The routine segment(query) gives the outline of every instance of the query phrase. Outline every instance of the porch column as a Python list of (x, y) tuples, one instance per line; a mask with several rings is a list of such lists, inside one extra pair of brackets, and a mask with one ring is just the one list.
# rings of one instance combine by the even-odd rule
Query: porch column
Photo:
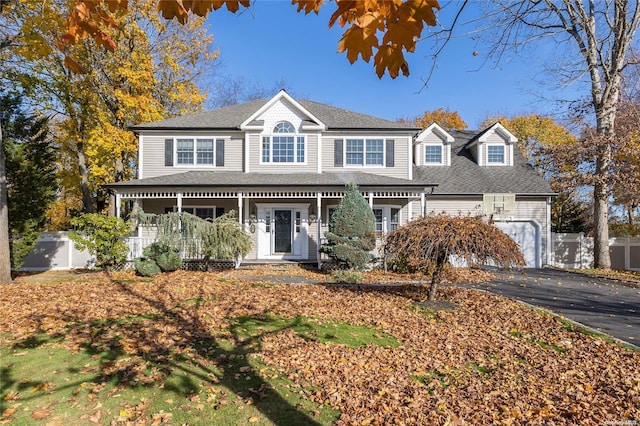
[(425, 192), (421, 192), (420, 196), (421, 206), (421, 212), (420, 216), (424, 216), (426, 213), (426, 196)]
[(177, 211), (179, 215), (179, 227), (182, 231), (181, 215), (182, 209), (182, 192), (178, 192), (176, 193), (177, 203)]
[(118, 218), (122, 217), (121, 216), (121, 194), (116, 192), (115, 197), (115, 216)]
[(320, 253), (322, 234), (321, 236), (322, 222), (322, 217), (321, 206), (322, 194), (319, 190), (316, 195), (316, 208), (317, 224), (316, 222), (317, 228), (317, 260), (318, 270), (322, 269), (321, 268), (321, 251)]
[(182, 192), (177, 192), (176, 196), (177, 200), (177, 212), (180, 213), (182, 212)]
[(238, 196), (237, 194), (238, 200), (238, 219), (240, 224), (244, 223), (243, 222), (243, 197), (242, 192), (238, 192)]
[(370, 192), (368, 194), (368, 199), (370, 208), (373, 209), (373, 194), (374, 193)]

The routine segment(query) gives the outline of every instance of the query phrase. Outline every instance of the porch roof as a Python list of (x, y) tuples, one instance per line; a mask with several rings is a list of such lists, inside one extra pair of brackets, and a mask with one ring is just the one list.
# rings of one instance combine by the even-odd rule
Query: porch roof
[(188, 171), (183, 173), (160, 176), (124, 182), (112, 183), (104, 186), (117, 192), (129, 190), (173, 188), (174, 189), (181, 187), (186, 188), (202, 187), (239, 188), (255, 189), (267, 187), (279, 187), (283, 189), (291, 189), (297, 187), (304, 187), (307, 191), (313, 187), (343, 187), (347, 184), (352, 182), (361, 187), (373, 187), (414, 189), (437, 186), (432, 183), (383, 176), (360, 172), (334, 173), (288, 173), (286, 174), (202, 171)]

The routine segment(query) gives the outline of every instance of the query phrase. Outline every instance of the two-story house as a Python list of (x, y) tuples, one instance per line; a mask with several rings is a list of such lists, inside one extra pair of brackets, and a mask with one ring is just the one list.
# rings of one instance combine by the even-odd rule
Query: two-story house
[(253, 249), (246, 259), (266, 260), (283, 259), (316, 261), (319, 257), (318, 249), (332, 211), (340, 201), (347, 183), (356, 182), (376, 216), (376, 231), (381, 235), (421, 215), (435, 212), (487, 214), (520, 244), (531, 267), (540, 267), (548, 263), (550, 226), (550, 203), (553, 193), (545, 181), (529, 166), (515, 145), (516, 138), (499, 123), (481, 132), (446, 132), (435, 123), (425, 130), (307, 100), (295, 100), (283, 90), (270, 99), (253, 101), (202, 113), (132, 126), (139, 138), (138, 180), (107, 185), (116, 193), (117, 215), (123, 200), (135, 200), (147, 212), (184, 211), (210, 219), (234, 209), (241, 223), (254, 239)]

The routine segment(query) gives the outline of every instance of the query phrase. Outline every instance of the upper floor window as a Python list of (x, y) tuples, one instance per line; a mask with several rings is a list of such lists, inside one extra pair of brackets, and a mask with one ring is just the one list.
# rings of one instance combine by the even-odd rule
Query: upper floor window
[(505, 145), (487, 145), (487, 163), (497, 165), (505, 164)]
[(264, 136), (262, 140), (261, 155), (261, 163), (305, 163), (305, 136), (295, 135), (295, 128), (290, 122), (283, 121), (276, 124), (273, 129), (272, 136)]
[(425, 164), (443, 164), (442, 145), (425, 145)]
[(224, 167), (225, 149), (225, 138), (215, 138), (211, 137), (186, 137), (166, 138), (164, 141), (164, 165), (167, 167), (181, 166)]
[(358, 165), (362, 166), (379, 165), (384, 165), (384, 139), (347, 139), (346, 144), (345, 153), (346, 165)]

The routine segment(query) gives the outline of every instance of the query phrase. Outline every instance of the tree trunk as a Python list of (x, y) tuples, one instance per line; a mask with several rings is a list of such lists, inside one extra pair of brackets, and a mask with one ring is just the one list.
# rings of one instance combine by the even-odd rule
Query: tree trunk
[(441, 281), (442, 277), (442, 273), (447, 260), (448, 255), (444, 252), (440, 252), (436, 260), (436, 265), (432, 277), (431, 283), (428, 294), (428, 301), (434, 301), (436, 298), (437, 288)]
[(4, 150), (4, 143), (2, 131), (2, 125), (0, 122), (0, 235), (0, 284), (7, 284), (12, 282), (10, 253), (9, 230), (8, 203), (6, 164), (6, 160)]
[(95, 213), (94, 201), (89, 187), (88, 170), (86, 161), (86, 157), (84, 151), (83, 143), (79, 142), (77, 145), (78, 169), (80, 174), (81, 180), (80, 186), (82, 191), (83, 211), (85, 213)]

